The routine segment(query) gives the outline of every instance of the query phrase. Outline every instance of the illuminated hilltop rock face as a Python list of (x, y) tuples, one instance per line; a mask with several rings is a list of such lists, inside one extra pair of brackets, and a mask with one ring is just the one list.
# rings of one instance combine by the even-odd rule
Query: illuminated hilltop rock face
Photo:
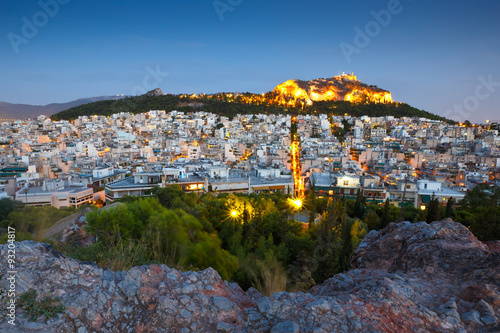
[(302, 104), (310, 105), (314, 102), (319, 101), (347, 101), (355, 103), (364, 103), (368, 102), (377, 103), (392, 103), (391, 93), (375, 86), (370, 86), (361, 82), (352, 74), (344, 74), (333, 78), (321, 79), (317, 79), (308, 81), (296, 80), (289, 80), (279, 85), (273, 90), (274, 102), (281, 105), (288, 106), (294, 106)]

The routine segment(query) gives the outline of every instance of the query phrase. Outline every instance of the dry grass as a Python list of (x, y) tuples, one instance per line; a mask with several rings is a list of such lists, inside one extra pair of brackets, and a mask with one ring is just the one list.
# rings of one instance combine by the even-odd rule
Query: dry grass
[(165, 258), (162, 251), (159, 238), (153, 236), (146, 231), (139, 240), (124, 240), (120, 238), (115, 239), (101, 251), (97, 255), (95, 259), (96, 264), (103, 268), (109, 268), (113, 270), (128, 270), (135, 266), (147, 264), (154, 262), (165, 262)]
[(251, 266), (247, 264), (245, 268), (244, 268), (252, 279), (256, 289), (264, 295), (270, 296), (274, 293), (286, 290), (287, 280), (287, 276), (285, 271), (277, 259), (274, 258), (263, 260), (256, 259)]

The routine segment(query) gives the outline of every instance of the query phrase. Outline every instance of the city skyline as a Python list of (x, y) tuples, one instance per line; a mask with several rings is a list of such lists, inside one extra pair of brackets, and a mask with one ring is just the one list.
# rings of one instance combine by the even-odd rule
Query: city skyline
[(289, 79), (310, 79), (333, 76), (343, 72), (354, 72), (361, 81), (389, 90), (395, 100), (459, 121), (483, 122), (487, 119), (496, 120), (500, 98), (500, 53), (497, 16), (500, 5), (493, 1), (482, 2), (480, 6), (471, 3), (444, 1), (436, 5), (410, 1), (359, 1), (348, 4), (337, 4), (321, 1), (313, 5), (296, 1), (267, 3), (262, 1), (192, 1), (188, 3), (159, 3), (152, 1), (124, 1), (119, 5), (107, 2), (88, 1), (83, 5), (73, 1), (7, 1), (0, 17), (3, 21), (0, 59), (3, 63), (0, 100), (11, 103), (44, 104), (68, 101), (85, 97), (120, 94), (135, 95), (158, 86), (166, 93), (212, 93), (230, 91), (262, 93)]

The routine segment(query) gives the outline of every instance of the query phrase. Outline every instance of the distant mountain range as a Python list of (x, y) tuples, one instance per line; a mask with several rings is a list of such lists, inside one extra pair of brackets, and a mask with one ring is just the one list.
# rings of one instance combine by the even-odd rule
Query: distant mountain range
[(116, 100), (125, 98), (125, 96), (119, 95), (113, 96), (104, 96), (85, 98), (78, 99), (67, 103), (53, 103), (45, 105), (14, 104), (0, 101), (0, 119), (19, 119), (23, 120), (29, 118), (33, 118), (41, 115), (50, 116), (61, 111), (85, 104), (106, 100)]

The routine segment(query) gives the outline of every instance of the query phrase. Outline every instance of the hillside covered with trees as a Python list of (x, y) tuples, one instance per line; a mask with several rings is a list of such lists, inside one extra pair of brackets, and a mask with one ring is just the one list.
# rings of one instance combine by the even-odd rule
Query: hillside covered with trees
[(354, 103), (343, 101), (330, 101), (314, 102), (310, 105), (304, 105), (286, 108), (274, 102), (273, 92), (262, 96), (249, 93), (240, 94), (236, 96), (230, 93), (219, 93), (221, 94), (192, 96), (184, 95), (174, 95), (170, 94), (158, 96), (150, 96), (146, 95), (125, 98), (120, 100), (108, 101), (102, 101), (81, 105), (55, 114), (50, 118), (54, 120), (67, 119), (74, 119), (80, 116), (102, 115), (107, 116), (122, 112), (129, 112), (134, 114), (146, 112), (150, 110), (164, 110), (168, 112), (173, 110), (191, 112), (202, 110), (208, 112), (232, 118), (238, 114), (257, 114), (266, 113), (270, 114), (299, 113), (309, 114), (324, 113), (332, 115), (342, 115), (347, 114), (358, 117), (363, 116), (369, 116), (422, 117), (435, 120), (451, 121), (428, 112), (420, 110), (403, 103)]

